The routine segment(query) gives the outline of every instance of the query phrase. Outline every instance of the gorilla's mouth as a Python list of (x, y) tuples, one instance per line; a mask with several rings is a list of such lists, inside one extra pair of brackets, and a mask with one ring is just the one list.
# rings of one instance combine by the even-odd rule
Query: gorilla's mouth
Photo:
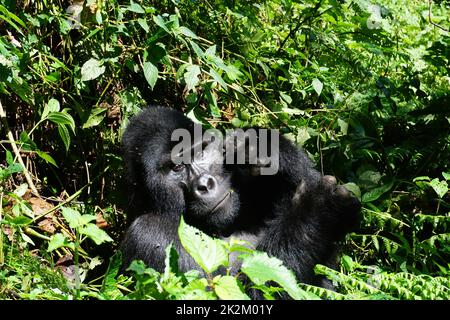
[(231, 194), (231, 190), (227, 192), (222, 199), (218, 201), (216, 205), (214, 206), (210, 212), (210, 214), (212, 214), (216, 212), (218, 210), (223, 207), (223, 206), (226, 202), (230, 196)]

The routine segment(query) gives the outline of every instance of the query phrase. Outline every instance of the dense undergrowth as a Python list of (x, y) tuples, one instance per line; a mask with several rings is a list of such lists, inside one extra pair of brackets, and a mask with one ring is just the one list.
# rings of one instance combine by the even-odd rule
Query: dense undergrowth
[[(178, 273), (175, 251), (168, 247), (166, 271), (161, 274), (136, 262), (126, 276), (119, 273), (120, 256), (113, 255), (125, 228), (125, 190), (123, 190), (120, 138), (129, 117), (148, 104), (177, 108), (207, 126), (219, 128), (257, 126), (277, 128), (309, 153), (324, 174), (333, 174), (359, 197), (363, 204), (363, 220), (360, 229), (346, 238), (339, 271), (317, 266), (316, 271), (328, 277), (336, 286), (336, 292), (301, 284), (277, 260), (247, 248), (241, 242), (226, 243), (206, 237), (184, 245), (207, 274), (226, 264), (230, 251), (243, 251), (243, 271), (267, 299), (284, 290), (294, 298), (357, 299), (450, 299), (450, 164), (450, 48), (449, 1), (395, 0), (339, 0), (194, 1), (118, 1), (0, 0), (0, 115), (2, 119), (0, 141), (0, 298), (5, 299), (183, 299), (248, 298), (239, 280), (231, 276), (202, 278), (198, 272)], [(183, 224), (179, 233), (193, 240), (195, 232)], [(275, 281), (281, 287), (264, 285), (269, 280)], [(196, 251), (200, 243), (207, 245), (202, 253)], [(210, 249), (222, 255), (208, 254)]]

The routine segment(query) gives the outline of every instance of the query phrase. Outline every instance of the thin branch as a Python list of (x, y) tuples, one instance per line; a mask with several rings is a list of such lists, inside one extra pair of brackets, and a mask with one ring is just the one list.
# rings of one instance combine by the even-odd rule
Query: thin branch
[(449, 32), (450, 30), (443, 27), (437, 24), (432, 21), (432, 0), (429, 0), (428, 13), (428, 15), (429, 23), (438, 28), (444, 31)]
[[(299, 21), (294, 29), (291, 29), (289, 33), (286, 37), (282, 42), (279, 47), (277, 51), (277, 54), (279, 54), (289, 38), (293, 37), (304, 23), (309, 20), (315, 17), (315, 13), (319, 10), (320, 6), (321, 6), (322, 0), (320, 0), (315, 6), (312, 10), (312, 11), (311, 15), (307, 16), (303, 19)], [(323, 14), (323, 12), (322, 12), (319, 16)]]
[(6, 130), (8, 139), (12, 147), (14, 153), (19, 162), (23, 168), (23, 173), (28, 184), (32, 192), (35, 196), (40, 197), (40, 196), (33, 182), (32, 178), (25, 165), (21, 156), (13, 135), (10, 129), (7, 121), (6, 114), (0, 100), (0, 118)]

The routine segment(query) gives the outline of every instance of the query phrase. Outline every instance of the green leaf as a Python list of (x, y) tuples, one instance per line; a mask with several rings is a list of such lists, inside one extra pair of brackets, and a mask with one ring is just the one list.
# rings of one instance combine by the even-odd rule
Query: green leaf
[(145, 62), (143, 65), (144, 75), (146, 79), (152, 90), (154, 90), (153, 89), (158, 78), (158, 68), (155, 66), (150, 62)]
[(250, 298), (243, 292), (239, 286), (237, 279), (231, 276), (221, 276), (223, 277), (218, 277), (218, 279), (214, 281), (214, 290), (218, 297), (223, 300), (250, 300)]
[(211, 68), (209, 72), (210, 74), (216, 82), (218, 82), (226, 91), (228, 87), (226, 83), (223, 79), (215, 70)]
[(67, 247), (71, 245), (73, 245), (73, 243), (69, 242), (69, 241), (63, 234), (59, 233), (53, 235), (50, 240), (48, 244), (48, 248), (47, 251), (50, 252), (61, 247)]
[(102, 283), (101, 292), (109, 298), (114, 299), (123, 295), (117, 287), (117, 282), (116, 277), (119, 273), (122, 263), (122, 254), (119, 249), (110, 259), (107, 271)]
[(439, 181), (439, 179), (437, 177), (430, 182), (430, 185), (440, 198), (444, 198), (443, 197), (449, 190), (448, 185), (446, 181)]
[(105, 72), (106, 68), (103, 64), (103, 61), (100, 61), (93, 58), (90, 59), (84, 63), (81, 69), (81, 81), (89, 81), (95, 79), (101, 75)]
[(55, 166), (56, 167), (58, 167), (55, 160), (47, 153), (39, 150), (36, 151), (36, 152), (40, 158), (41, 158), (48, 163), (49, 163)]
[(41, 116), (41, 120), (44, 120), (50, 112), (58, 112), (60, 109), (60, 104), (58, 100), (52, 98), (49, 101), (45, 106)]
[(38, 150), (37, 145), (29, 137), (27, 132), (23, 131), (24, 132), (21, 132), (19, 137), (21, 144), (21, 148), (25, 149), (23, 150), (33, 151)]
[(367, 202), (371, 202), (376, 200), (382, 195), (392, 189), (394, 183), (392, 182), (379, 187), (375, 188), (371, 190), (363, 195), (361, 201), (366, 203)]
[(58, 128), (59, 135), (65, 146), (66, 152), (67, 152), (70, 146), (71, 139), (70, 136), (69, 131), (65, 125), (59, 125)]
[(204, 56), (204, 53), (202, 49), (194, 42), (190, 40), (189, 41), (189, 42), (192, 48), (198, 57), (201, 58)]
[(281, 97), (287, 104), (291, 104), (292, 103), (292, 99), (289, 95), (285, 93), (280, 91), (279, 93)]
[(155, 16), (153, 16), (153, 21), (160, 27), (168, 33), (170, 33), (170, 31), (167, 27), (163, 17), (159, 15)]
[(297, 281), (293, 272), (285, 267), (282, 262), (282, 261), (274, 257), (269, 257), (267, 253), (259, 252), (255, 252), (254, 254), (245, 257), (242, 264), (241, 271), (245, 273), (256, 285), (263, 285), (269, 281), (274, 281), (281, 285), (286, 292), (294, 299), (319, 299), (316, 295), (306, 292), (297, 285)]
[(323, 84), (319, 79), (316, 78), (312, 81), (312, 85), (314, 89), (318, 95), (319, 97), (321, 93), (323, 88)]
[(146, 33), (149, 33), (150, 29), (148, 24), (146, 20), (141, 18), (137, 20), (138, 23)]
[(447, 181), (450, 180), (450, 173), (442, 172), (442, 174), (446, 181), (447, 179)]
[(420, 176), (415, 178), (414, 177), (413, 182), (420, 181), (429, 181), (431, 180), (430, 177), (426, 176)]
[(198, 39), (198, 36), (193, 32), (189, 29), (186, 27), (182, 26), (178, 28), (178, 31), (184, 35), (191, 38), (196, 39)]
[(143, 14), (145, 13), (144, 9), (138, 4), (132, 1), (130, 1), (130, 5), (127, 8), (127, 10), (133, 12)]
[(217, 100), (214, 92), (211, 91), (210, 86), (211, 85), (206, 85), (204, 89), (205, 91), (205, 97), (208, 102), (208, 104), (210, 111), (213, 116), (214, 117), (219, 118), (221, 117), (221, 113), (217, 103)]
[(7, 223), (8, 224), (18, 226), (23, 226), (31, 224), (33, 221), (33, 220), (25, 216), (18, 216), (11, 219), (6, 219)]
[(242, 73), (238, 68), (233, 65), (228, 65), (225, 70), (228, 77), (231, 81), (235, 81), (239, 79), (243, 74)]
[(6, 161), (8, 165), (10, 165), (14, 164), (14, 159), (11, 152), (8, 150), (6, 150)]
[(50, 112), (47, 117), (47, 119), (53, 122), (58, 125), (68, 125), (74, 132), (75, 127), (75, 123), (71, 115), (65, 112)]
[(98, 245), (99, 245), (105, 242), (112, 242), (113, 240), (105, 231), (99, 228), (94, 224), (88, 224), (87, 226), (83, 227), (80, 229), (80, 233), (86, 235)]
[(63, 216), (71, 228), (75, 229), (83, 225), (84, 224), (80, 213), (73, 209), (65, 207), (62, 207), (61, 210)]
[(164, 279), (168, 279), (171, 273), (177, 274), (179, 272), (178, 259), (179, 257), (177, 252), (175, 248), (172, 243), (165, 249), (166, 256), (165, 260)]
[(103, 120), (105, 117), (107, 109), (105, 108), (100, 108), (99, 107), (91, 109), (89, 116), (87, 120), (83, 125), (82, 128), (84, 129), (96, 126), (100, 124)]
[(350, 191), (359, 199), (361, 199), (361, 191), (358, 185), (357, 185), (354, 183), (350, 182), (343, 185), (346, 189)]
[(184, 75), (184, 79), (186, 83), (187, 87), (188, 92), (189, 91), (195, 88), (196, 84), (197, 85), (199, 81), (198, 75), (199, 76), (201, 72), (199, 65), (189, 65), (186, 70), (185, 74)]
[(28, 185), (27, 183), (23, 183), (17, 187), (14, 191), (13, 193), (19, 197), (23, 197), (24, 196), (28, 189)]
[(178, 232), (181, 243), (185, 249), (200, 266), (204, 271), (210, 274), (216, 270), (220, 266), (228, 266), (228, 256), (226, 248), (226, 243), (223, 241), (218, 239), (214, 239), (195, 228), (186, 224), (182, 217), (180, 223), (178, 230)]

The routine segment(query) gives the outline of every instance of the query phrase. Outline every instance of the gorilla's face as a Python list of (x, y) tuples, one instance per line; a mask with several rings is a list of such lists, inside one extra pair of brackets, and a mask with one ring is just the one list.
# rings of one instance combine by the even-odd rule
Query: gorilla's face
[(184, 208), (183, 213), (187, 222), (213, 233), (222, 231), (231, 225), (234, 221), (239, 209), (239, 199), (238, 195), (231, 187), (231, 176), (229, 172), (224, 169), (223, 146), (219, 139), (194, 142), (190, 149), (182, 151), (190, 153), (190, 161), (180, 163), (176, 161), (165, 151), (158, 174), (152, 176), (161, 182), (154, 184), (161, 186), (163, 180), (167, 190), (172, 195), (165, 197), (169, 200), (174, 201)]

